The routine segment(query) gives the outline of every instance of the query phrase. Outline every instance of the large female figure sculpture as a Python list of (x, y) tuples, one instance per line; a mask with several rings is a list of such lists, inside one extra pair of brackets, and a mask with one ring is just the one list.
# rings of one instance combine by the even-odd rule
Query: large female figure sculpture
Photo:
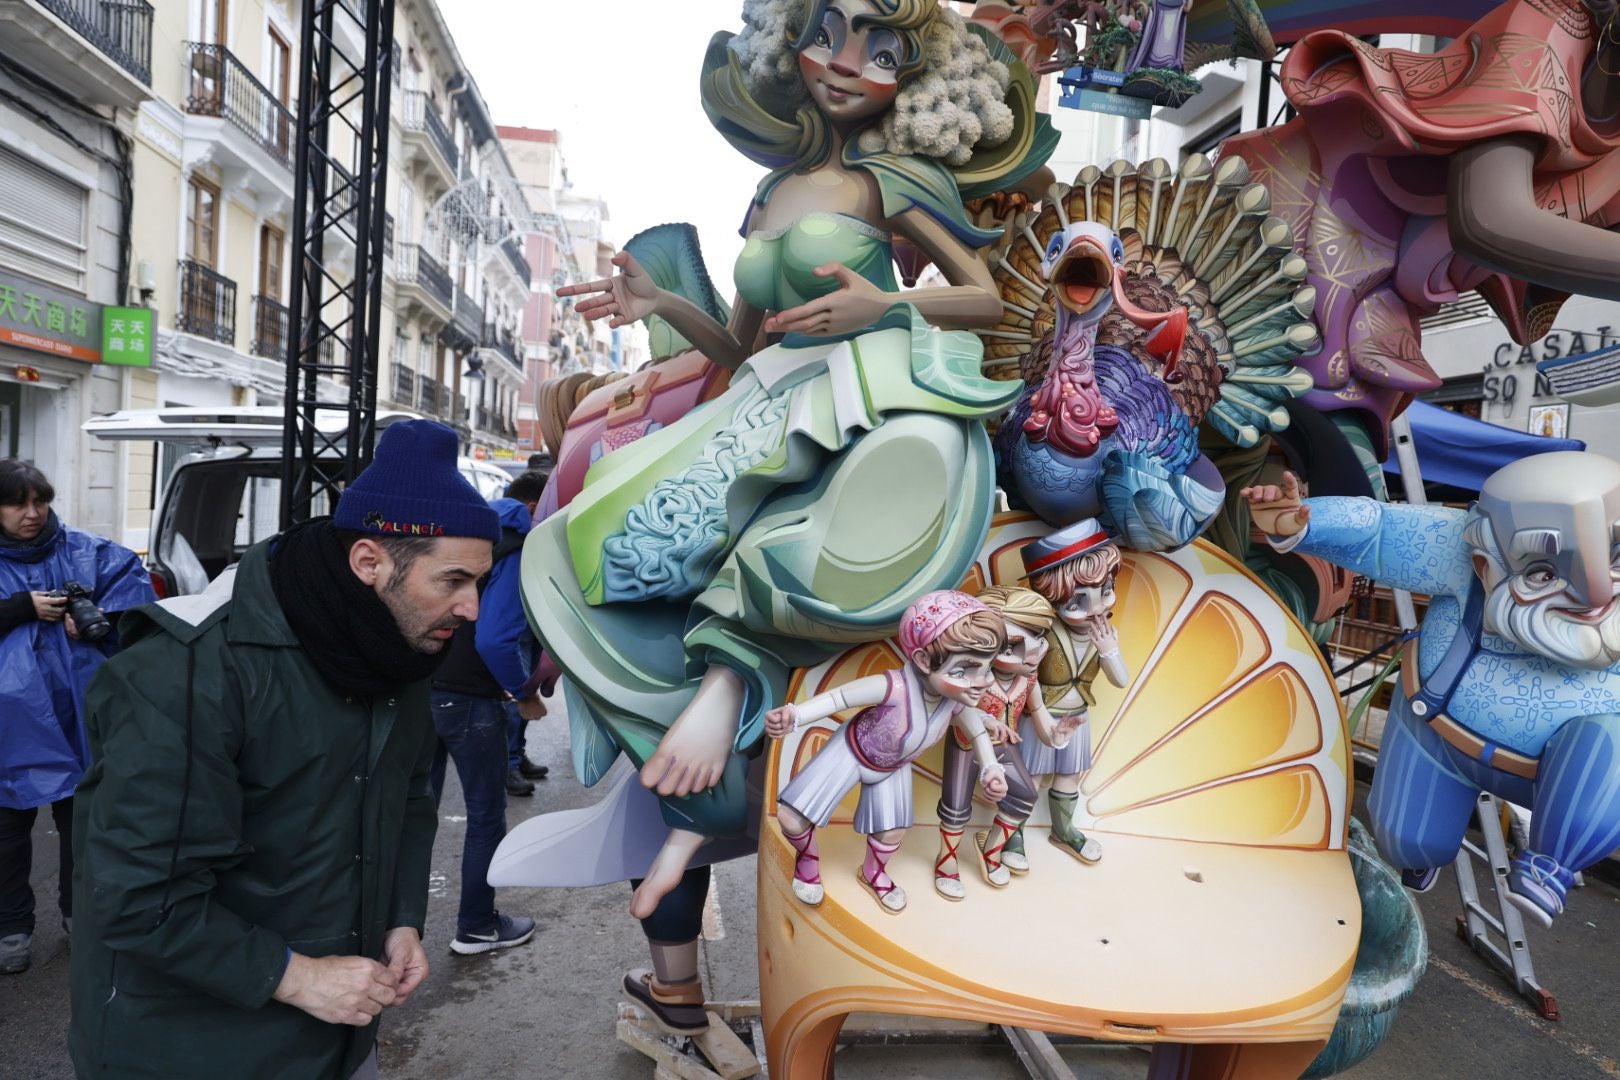
[[(725, 394), (595, 464), (575, 500), (535, 529), (525, 551), (525, 597), (532, 623), (567, 679), (575, 756), (584, 782), (595, 783), (621, 751), (641, 768), (641, 782), (660, 794), (670, 837), (632, 901), (632, 914), (646, 917), (678, 882), (705, 837), (740, 834), (744, 825), (744, 753), (758, 741), (766, 707), (784, 699), (789, 672), (851, 643), (884, 637), (918, 596), (957, 584), (986, 536), (992, 510), (993, 468), (982, 420), (1008, 406), (1020, 386), (982, 378), (978, 339), (955, 329), (995, 323), (1001, 302), (975, 249), (996, 237), (968, 222), (961, 199), (1017, 182), (1040, 167), (1056, 137), (1034, 111), (1034, 81), (1004, 48), (931, 0), (764, 0), (746, 5), (744, 33), (716, 35), (705, 59), (701, 95), (710, 120), (739, 151), (771, 170), (758, 188), (744, 226), (748, 239), (735, 268), (738, 293), (729, 324), (655, 284), (633, 257), (620, 253), (616, 277), (558, 291), (587, 297), (578, 310), (616, 326), (657, 314), (734, 377)], [(925, 251), (952, 284), (898, 295), (889, 252), (894, 233)]]

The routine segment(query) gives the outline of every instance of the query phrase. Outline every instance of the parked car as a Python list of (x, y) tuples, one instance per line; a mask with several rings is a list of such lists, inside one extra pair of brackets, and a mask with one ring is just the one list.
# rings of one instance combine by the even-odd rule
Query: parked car
[[(156, 501), (148, 539), (147, 564), (160, 595), (170, 596), (196, 593), (238, 560), (248, 547), (274, 534), (280, 527), (283, 413), (279, 407), (208, 409), (170, 407), (116, 412), (87, 421), (83, 430), (102, 439), (161, 442), (179, 455)], [(487, 500), (501, 496), (511, 477), (499, 467), (462, 457), (459, 470)], [(377, 419), (379, 433), (387, 424), (414, 417), (404, 412), (379, 412)], [(334, 413), (326, 422), (335, 437), (347, 419)], [(334, 509), (322, 495), (313, 512), (327, 515)], [(333, 475), (341, 465), (335, 454), (330, 460)]]

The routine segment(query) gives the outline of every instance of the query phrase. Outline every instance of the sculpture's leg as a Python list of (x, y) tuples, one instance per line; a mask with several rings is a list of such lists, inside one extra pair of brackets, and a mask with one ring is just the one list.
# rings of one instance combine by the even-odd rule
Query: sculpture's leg
[(1325, 1045), (1325, 1040), (1303, 1043), (1189, 1044), (1160, 1044), (1155, 1047), (1150, 1061), (1148, 1080), (1297, 1080)]
[(630, 910), (632, 915), (641, 920), (652, 916), (660, 902), (681, 883), (692, 857), (707, 838), (701, 834), (680, 829), (671, 829), (647, 876), (635, 887)]
[(1602, 714), (1570, 720), (1553, 736), (1543, 752), (1535, 790), (1528, 849), (1515, 858), (1509, 884), (1515, 903), (1547, 926), (1561, 911), (1574, 874), (1620, 846), (1620, 715)]
[[(652, 964), (650, 969), (633, 969), (625, 975), (625, 990), (631, 997), (642, 1002), (666, 1031), (685, 1034), (706, 1029), (708, 1021), (704, 1008), (704, 992), (699, 975), (699, 938), (711, 874), (708, 865), (686, 871), (676, 886), (662, 897), (651, 914), (640, 921), (648, 941)], [(639, 888), (643, 881), (637, 879), (630, 883)]]
[(1392, 709), (1379, 752), (1379, 762), (1368, 803), (1369, 818), (1379, 851), (1397, 869), (1418, 871), (1446, 865), (1453, 860), (1472, 815), (1479, 788), (1475, 783), (1460, 774), (1449, 759), (1449, 749), (1427, 725), (1411, 717), (1403, 703)]
[(1562, 865), (1578, 871), (1620, 846), (1620, 715), (1602, 714), (1572, 719), (1555, 734), (1545, 747), (1537, 780), (1529, 838), (1531, 850), (1552, 856)]

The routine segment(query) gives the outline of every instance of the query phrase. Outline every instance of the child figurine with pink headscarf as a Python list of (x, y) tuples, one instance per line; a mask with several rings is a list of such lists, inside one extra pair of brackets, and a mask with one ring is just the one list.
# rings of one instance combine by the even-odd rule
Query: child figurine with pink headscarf
[(778, 820), (796, 855), (792, 888), (800, 901), (814, 906), (824, 897), (815, 829), (826, 825), (836, 807), (857, 782), (862, 786), (853, 828), (867, 837), (867, 855), (856, 876), (887, 913), (900, 913), (908, 903), (905, 891), (888, 875), (886, 867), (914, 819), (910, 765), (954, 724), (971, 742), (981, 767), (980, 784), (993, 802), (1007, 795), (1006, 773), (997, 760), (979, 704), (993, 679), (992, 661), (1006, 644), (1002, 616), (964, 592), (938, 591), (926, 595), (905, 611), (897, 638), (908, 663), (900, 670), (858, 679), (797, 705), (789, 703), (766, 713), (766, 731), (781, 739), (800, 726), (855, 707), (861, 710), (811, 760), (779, 795)]

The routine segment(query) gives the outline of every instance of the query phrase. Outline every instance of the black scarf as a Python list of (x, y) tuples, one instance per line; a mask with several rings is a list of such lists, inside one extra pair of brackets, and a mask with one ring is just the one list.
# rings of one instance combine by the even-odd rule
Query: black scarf
[(414, 650), (401, 633), (392, 614), (373, 588), (361, 582), (348, 565), (348, 550), (327, 518), (319, 518), (291, 527), (273, 542), (269, 565), (272, 590), (290, 626), (313, 665), (330, 684), (347, 693), (376, 696), (428, 678), (441, 662), (445, 653), (427, 654)]
[(48, 512), (48, 519), (44, 527), (37, 536), (29, 540), (18, 539), (0, 530), (0, 557), (19, 562), (30, 563), (39, 562), (47, 556), (61, 528), (59, 519), (53, 510)]

